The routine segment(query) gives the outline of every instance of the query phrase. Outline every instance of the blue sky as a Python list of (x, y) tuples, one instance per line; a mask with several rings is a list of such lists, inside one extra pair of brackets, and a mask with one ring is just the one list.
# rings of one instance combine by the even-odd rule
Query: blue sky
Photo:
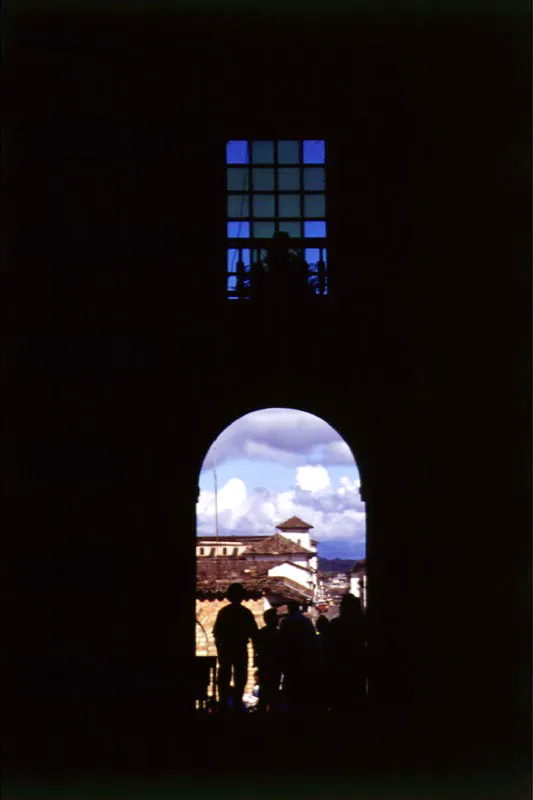
[(214, 486), (213, 468), (216, 462), (218, 490), (219, 529), (221, 533), (254, 534), (267, 534), (275, 532), (275, 526), (292, 515), (298, 516), (314, 526), (312, 533), (319, 543), (319, 554), (328, 557), (362, 558), (365, 554), (365, 508), (359, 494), (359, 473), (350, 449), (334, 429), (315, 415), (292, 409), (271, 408), (253, 412), (238, 419), (221, 433), (206, 455), (199, 480), (200, 496), (197, 508), (197, 529), (199, 534), (211, 535), (215, 533)]

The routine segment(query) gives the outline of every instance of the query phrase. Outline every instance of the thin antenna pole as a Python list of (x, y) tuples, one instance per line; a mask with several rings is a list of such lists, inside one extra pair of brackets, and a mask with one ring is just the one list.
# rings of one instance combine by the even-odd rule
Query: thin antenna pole
[(216, 551), (215, 555), (216, 565), (216, 578), (218, 582), (219, 576), (219, 565), (218, 561), (219, 539), (218, 510), (218, 489), (217, 484), (216, 461), (216, 443), (215, 441), (213, 452), (213, 457), (214, 465), (213, 469), (214, 479), (215, 503), (215, 523), (216, 545)]

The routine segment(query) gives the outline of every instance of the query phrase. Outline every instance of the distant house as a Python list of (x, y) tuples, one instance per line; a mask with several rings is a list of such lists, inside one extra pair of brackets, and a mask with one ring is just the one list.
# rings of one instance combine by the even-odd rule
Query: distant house
[[(231, 535), (215, 537), (211, 536), (198, 537), (196, 549), (198, 563), (197, 570), (197, 590), (203, 590), (202, 583), (207, 581), (206, 572), (217, 575), (219, 580), (224, 582), (227, 576), (234, 575), (234, 579), (250, 585), (252, 573), (256, 585), (260, 575), (263, 588), (266, 578), (278, 579), (272, 586), (279, 588), (281, 579), (286, 579), (287, 587), (296, 586), (302, 591), (302, 601), (314, 599), (318, 585), (317, 572), (318, 567), (317, 542), (311, 538), (309, 532), (312, 527), (297, 517), (293, 517), (276, 527), (281, 533), (258, 536), (240, 536)], [(206, 565), (209, 561), (216, 564), (216, 570), (208, 569)]]
[(360, 597), (363, 608), (366, 608), (367, 602), (367, 586), (366, 563), (366, 558), (355, 562), (350, 575), (350, 592), (357, 597)]

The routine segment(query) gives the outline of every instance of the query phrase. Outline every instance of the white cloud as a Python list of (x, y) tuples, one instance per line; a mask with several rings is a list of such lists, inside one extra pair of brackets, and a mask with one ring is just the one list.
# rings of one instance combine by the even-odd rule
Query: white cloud
[(348, 464), (353, 465), (354, 461), (353, 455), (349, 447), (344, 440), (341, 440), (329, 443), (326, 449), (324, 461), (331, 465), (341, 465)]
[(218, 493), (218, 507), (219, 511), (229, 510), (238, 508), (242, 506), (246, 499), (247, 492), (245, 483), (241, 479), (235, 478), (231, 478)]
[(327, 470), (322, 466), (298, 466), (296, 472), (296, 483), (298, 487), (304, 491), (314, 492), (326, 488), (330, 486), (330, 479)]
[[(293, 515), (298, 516), (314, 526), (313, 535), (320, 542), (339, 540), (354, 544), (365, 541), (365, 507), (359, 495), (359, 479), (352, 480), (345, 476), (340, 479), (337, 486), (332, 486), (328, 470), (322, 465), (306, 466), (296, 468), (295, 488), (279, 492), (272, 492), (263, 488), (248, 491), (244, 482), (239, 479), (230, 479), (219, 491), (218, 503), (219, 509), (219, 529), (222, 534), (273, 534), (276, 525)], [(201, 491), (197, 508), (197, 528), (199, 534), (213, 535), (215, 528), (214, 492)]]
[(212, 468), (215, 463), (219, 465), (233, 459), (243, 459), (274, 462), (291, 467), (295, 467), (303, 463), (333, 465), (354, 464), (354, 459), (350, 449), (335, 430), (326, 422), (313, 414), (293, 409), (271, 408), (249, 413), (229, 425), (219, 436), (208, 452), (203, 464), (203, 470)]

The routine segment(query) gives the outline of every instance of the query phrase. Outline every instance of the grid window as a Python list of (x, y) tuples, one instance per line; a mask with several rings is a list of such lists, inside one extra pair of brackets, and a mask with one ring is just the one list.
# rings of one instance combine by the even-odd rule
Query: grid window
[(311, 266), (316, 266), (316, 265), (320, 259), (320, 248), (307, 248), (304, 253), (307, 263)]
[[(233, 298), (246, 296), (243, 272), (237, 269), (237, 263), (242, 259), (245, 273), (250, 271), (250, 262), (259, 259), (265, 261), (267, 241), (279, 231), (288, 234), (291, 240), (291, 249), (304, 255), (308, 264), (310, 285), (317, 286), (317, 275), (313, 276), (313, 264), (328, 262), (316, 255), (325, 252), (326, 227), (326, 156), (324, 140), (263, 140), (259, 141), (233, 140), (226, 143), (227, 239), (228, 271), (227, 296)], [(317, 293), (324, 294), (323, 266), (320, 266), (321, 276)]]
[(252, 263), (256, 263), (259, 261), (263, 261), (267, 258), (268, 254), (267, 249), (263, 248), (252, 251)]
[(228, 216), (231, 217), (244, 218), (249, 217), (249, 195), (245, 194), (230, 194), (228, 197)]
[(280, 167), (277, 172), (278, 176), (278, 189), (281, 190), (298, 191), (300, 188), (300, 171), (298, 168)]
[(304, 217), (323, 218), (325, 215), (325, 194), (306, 194), (304, 197)]
[(325, 221), (304, 221), (304, 236), (311, 238), (326, 238), (326, 225)]
[(324, 141), (317, 141), (307, 140), (303, 142), (303, 161), (307, 164), (321, 164), (325, 162), (325, 145)]
[(268, 217), (272, 218), (275, 216), (274, 199), (274, 195), (264, 195), (253, 195), (253, 217)]
[(239, 220), (241, 221), (235, 222), (227, 222), (227, 232), (228, 238), (241, 238), (250, 239), (250, 222)]
[(301, 238), (301, 223), (299, 222), (284, 220), (279, 221), (279, 231), (288, 233), (291, 238)]
[(300, 194), (290, 194), (284, 195), (280, 194), (278, 199), (279, 205), (279, 213), (280, 217), (300, 217), (301, 213)]
[(249, 160), (249, 156), (248, 141), (230, 141), (227, 143), (226, 154), (226, 158), (227, 164), (247, 164)]
[(283, 164), (298, 164), (300, 160), (300, 143), (297, 141), (278, 141), (278, 163)]
[(304, 190), (309, 191), (324, 191), (325, 187), (325, 170), (321, 167), (310, 167), (308, 168), (304, 168), (303, 174), (304, 182)]
[(265, 190), (270, 191), (274, 190), (274, 169), (270, 168), (257, 168), (252, 170), (252, 182), (254, 190)]
[(227, 270), (230, 274), (237, 270), (237, 264), (239, 260), (239, 255), (240, 255), (245, 267), (245, 268), (250, 266), (250, 249), (247, 248), (243, 249), (239, 252), (239, 248), (229, 248), (227, 251)]
[(249, 178), (248, 169), (240, 167), (238, 168), (232, 167), (227, 169), (227, 187), (229, 190), (244, 191), (249, 191)]
[(328, 295), (327, 264), (327, 252), (326, 248), (306, 248), (304, 251), (304, 256), (309, 268), (310, 278), (310, 282), (316, 295)]
[(252, 143), (252, 161), (256, 164), (270, 164), (274, 162), (274, 142), (270, 141), (256, 141)]
[(275, 230), (275, 223), (272, 221), (262, 221), (260, 222), (253, 222), (252, 226), (254, 238), (270, 238), (274, 236)]

